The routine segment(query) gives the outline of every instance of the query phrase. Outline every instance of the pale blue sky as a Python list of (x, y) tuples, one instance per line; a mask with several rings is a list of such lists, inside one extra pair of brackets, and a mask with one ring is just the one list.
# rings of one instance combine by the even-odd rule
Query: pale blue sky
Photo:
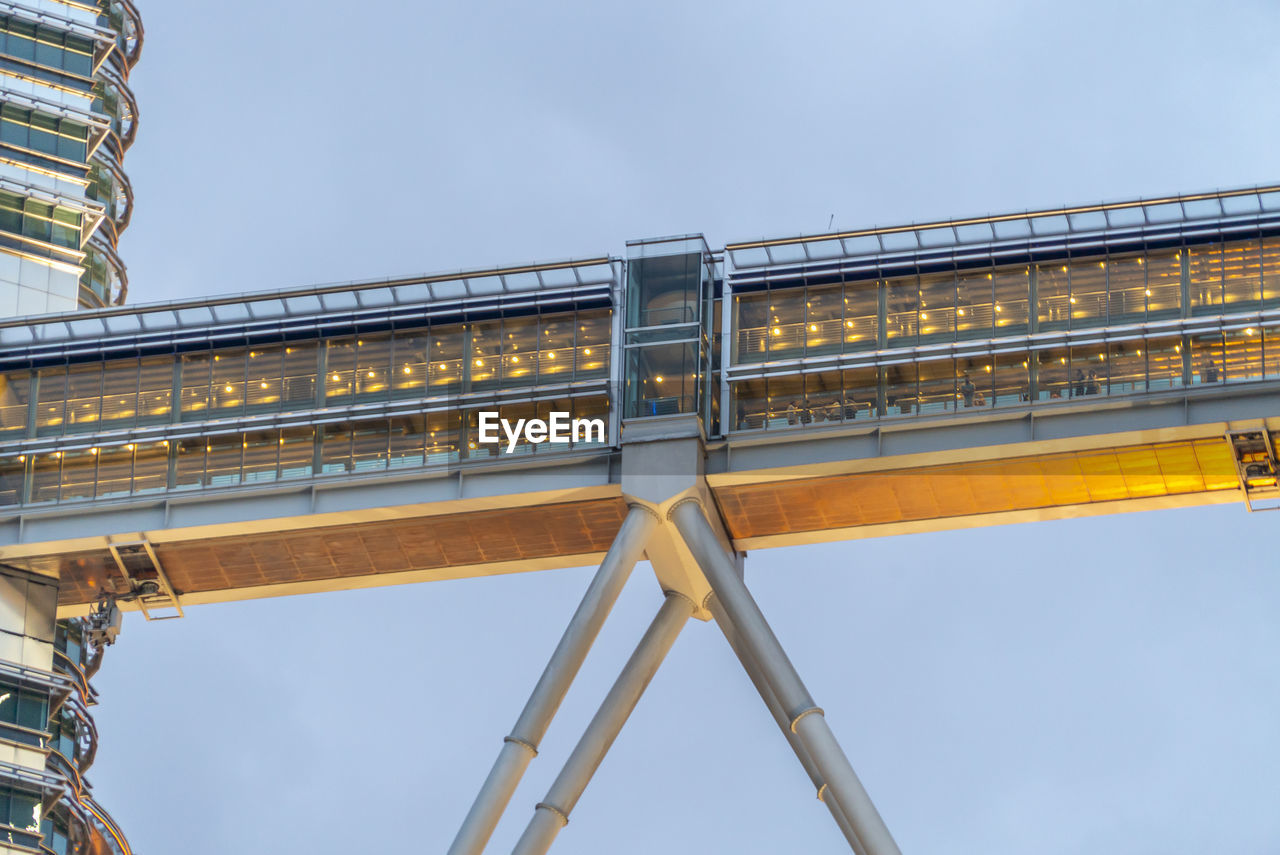
[[(134, 302), (622, 251), (626, 239), (703, 230), (711, 243), (854, 226), (1277, 181), (1280, 8), (1271, 2), (973, 3), (593, 3), (277, 2), (142, 3), (147, 44), (133, 80), (142, 110), (139, 140), (127, 158), (138, 210), (122, 244)], [(747, 578), (905, 853), (1275, 853), (1280, 846), (1280, 585), (1274, 557), (1278, 517), (1228, 506), (753, 552)], [(193, 608), (185, 620), (149, 625), (132, 616), (99, 676), (101, 751), (89, 777), (140, 853), (443, 852), (590, 576), (581, 570)], [(843, 841), (713, 625), (690, 624), (554, 847), (561, 854), (842, 852)], [(510, 848), (661, 599), (650, 570), (640, 565), (488, 851)]]

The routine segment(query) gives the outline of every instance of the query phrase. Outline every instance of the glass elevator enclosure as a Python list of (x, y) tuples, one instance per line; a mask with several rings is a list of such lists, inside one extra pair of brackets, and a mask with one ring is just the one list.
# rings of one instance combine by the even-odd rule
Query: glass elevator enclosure
[(627, 419), (697, 412), (707, 432), (712, 430), (712, 404), (715, 396), (708, 386), (712, 374), (715, 267), (711, 253), (702, 235), (629, 242), (626, 284), (624, 414)]

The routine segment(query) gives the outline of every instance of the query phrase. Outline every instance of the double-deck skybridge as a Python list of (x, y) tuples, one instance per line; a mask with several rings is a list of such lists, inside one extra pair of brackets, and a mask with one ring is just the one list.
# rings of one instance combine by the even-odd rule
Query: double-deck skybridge
[[(1280, 419), (1280, 187), (1265, 187), (707, 248), (699, 236), (632, 242), (626, 256), (100, 310), (0, 322), (0, 563), (58, 578), (59, 616), (85, 615), (106, 595), (153, 618), (176, 616), (189, 604), (601, 563), (601, 570), (491, 773), (452, 851), (480, 852), (633, 563), (647, 556), (668, 599), (516, 850), (544, 852), (683, 622), (691, 615), (719, 620), (855, 852), (895, 853), (895, 845), (741, 581), (741, 555), (750, 548), (1225, 501), (1267, 507), (1280, 498), (1274, 437)], [(518, 445), (512, 454), (478, 442), (478, 414), (492, 409), (513, 420), (561, 412), (608, 421), (605, 441)]]

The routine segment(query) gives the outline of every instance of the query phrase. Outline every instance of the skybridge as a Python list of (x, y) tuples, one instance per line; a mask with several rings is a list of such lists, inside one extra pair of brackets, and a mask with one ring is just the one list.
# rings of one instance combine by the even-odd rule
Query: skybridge
[[(503, 807), (631, 565), (648, 557), (668, 600), (588, 735), (614, 734), (687, 617), (719, 621), (855, 851), (891, 855), (895, 847), (740, 581), (742, 554), (754, 548), (1229, 501), (1255, 510), (1280, 505), (1275, 434), (1280, 428), (1280, 187), (1271, 186), (710, 246), (698, 235), (634, 241), (618, 256), (48, 315), (0, 322), (0, 564), (57, 580), (59, 616), (85, 615), (106, 597), (153, 618), (179, 617), (186, 606), (266, 596), (602, 564), (597, 578), (451, 851), (478, 853)], [(523, 437), (510, 448), (481, 441), (484, 412), (515, 421), (559, 413), (606, 422), (606, 434), (553, 445)], [(544, 852), (595, 766), (581, 744), (521, 844), (520, 853)]]

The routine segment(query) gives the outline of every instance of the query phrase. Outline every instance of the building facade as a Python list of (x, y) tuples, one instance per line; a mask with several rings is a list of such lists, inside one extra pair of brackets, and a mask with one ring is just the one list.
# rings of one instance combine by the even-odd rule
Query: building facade
[[(132, 191), (121, 162), (135, 135), (137, 108), (127, 80), (142, 45), (142, 23), (131, 0), (28, 0), (22, 3), (0, 2), (0, 318), (120, 305), (127, 291), (127, 276), (116, 247), (132, 211)], [(90, 855), (124, 855), (132, 850), (110, 816), (94, 800), (84, 775), (94, 760), (98, 735), (90, 712), (96, 696), (89, 682), (100, 664), (108, 634), (86, 619), (56, 619), (57, 585), (52, 579), (0, 564), (0, 851)], [(0, 383), (0, 401), (12, 402), (18, 390)]]

